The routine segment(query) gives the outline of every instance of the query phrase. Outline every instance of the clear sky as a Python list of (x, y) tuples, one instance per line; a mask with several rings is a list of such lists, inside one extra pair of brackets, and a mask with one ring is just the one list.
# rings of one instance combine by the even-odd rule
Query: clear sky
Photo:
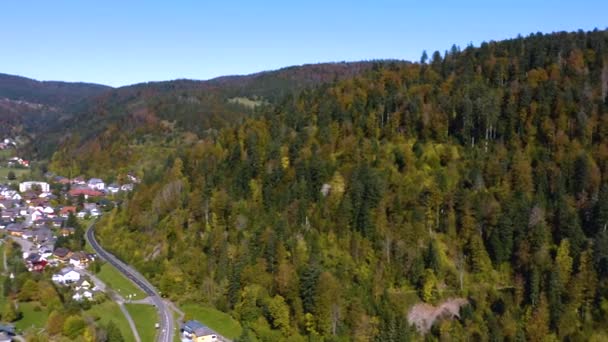
[(118, 86), (141, 82), (181, 78), (206, 79), (228, 74), (243, 74), (306, 63), (392, 58), (418, 61), (422, 51), (447, 50), (454, 44), (464, 47), (470, 43), (477, 45), (482, 41), (503, 39), (536, 32), (544, 32), (601, 29), (608, 28), (608, 1), (519, 1), (410, 1), (406, 0), (348, 1), (315, 0), (293, 1), (189, 1), (39, 0), (2, 0), (0, 4), (0, 72), (20, 75), (43, 80), (86, 81)]

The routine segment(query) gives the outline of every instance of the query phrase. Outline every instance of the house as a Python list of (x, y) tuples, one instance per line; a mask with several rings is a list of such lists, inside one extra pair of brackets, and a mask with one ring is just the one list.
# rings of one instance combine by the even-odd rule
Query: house
[(101, 210), (97, 208), (95, 208), (90, 210), (90, 214), (92, 217), (96, 217), (101, 216)]
[(53, 254), (57, 259), (64, 261), (68, 261), (71, 256), (72, 253), (71, 252), (69, 249), (62, 247), (58, 248), (53, 252)]
[(30, 266), (35, 263), (41, 260), (41, 255), (37, 253), (30, 253), (25, 259), (26, 264)]
[(69, 195), (73, 197), (77, 197), (81, 195), (83, 195), (86, 200), (90, 197), (98, 197), (103, 196), (103, 193), (99, 191), (87, 188), (74, 188), (76, 189), (72, 189), (69, 191)]
[(24, 192), (38, 188), (43, 192), (48, 192), (50, 191), (50, 187), (48, 183), (47, 182), (27, 181), (28, 182), (23, 182), (19, 184), (19, 191), (23, 193)]
[(121, 186), (121, 190), (126, 192), (131, 191), (133, 190), (134, 186), (134, 184), (130, 183), (129, 184), (125, 184)]
[(75, 228), (69, 227), (65, 227), (60, 230), (60, 232), (61, 236), (66, 237), (74, 234), (75, 232)]
[(182, 337), (189, 341), (196, 342), (203, 342), (218, 341), (217, 333), (201, 323), (194, 320), (190, 320), (185, 323), (181, 326)]
[(0, 192), (0, 196), (2, 196), (4, 200), (8, 200), (19, 201), (23, 198), (22, 197), (19, 193), (19, 192), (10, 188), (6, 188), (5, 186)]
[(66, 218), (62, 217), (55, 217), (50, 219), (50, 223), (53, 227), (58, 228), (62, 226), (66, 220)]
[(20, 216), (19, 212), (21, 211), (17, 208), (12, 208), (10, 209), (6, 209), (1, 212), (0, 217), (1, 219), (13, 221)]
[(130, 182), (135, 183), (139, 183), (140, 181), (140, 180), (135, 174), (131, 172), (132, 173), (127, 174), (127, 178)]
[(40, 227), (47, 226), (51, 224), (51, 219), (49, 218), (44, 218), (34, 222), (33, 226), (37, 228)]
[(77, 290), (72, 297), (74, 300), (79, 301), (88, 300), (92, 300), (93, 298), (93, 293), (91, 290), (85, 289), (80, 289), (82, 290)]
[(89, 290), (92, 286), (92, 284), (86, 279), (82, 278), (74, 284), (74, 289), (78, 291), (79, 290)]
[(52, 279), (52, 281), (61, 284), (68, 284), (76, 282), (80, 279), (81, 275), (77, 272), (71, 267), (66, 267), (62, 269), (57, 273), (53, 274)]
[(0, 342), (9, 342), (13, 341), (12, 336), (16, 335), (15, 327), (12, 325), (8, 325), (0, 324)]
[(83, 205), (83, 209), (86, 211), (91, 211), (89, 210), (95, 209), (97, 208), (97, 204), (95, 203), (84, 203)]
[(25, 167), (29, 167), (29, 161), (27, 160), (25, 160), (19, 157), (13, 157), (8, 160), (8, 166), (11, 167), (19, 165)]
[(75, 267), (80, 268), (86, 268), (88, 265), (90, 261), (89, 256), (85, 253), (81, 251), (77, 252), (73, 252), (69, 259), (69, 263)]
[(0, 209), (7, 209), (14, 208), (16, 205), (16, 201), (9, 199), (2, 199), (4, 200), (0, 200)]
[(40, 244), (45, 242), (51, 239), (53, 235), (50, 228), (43, 226), (33, 231), (33, 241)]
[(31, 271), (39, 272), (43, 272), (48, 263), (46, 260), (42, 259), (39, 260), (39, 261), (32, 263), (31, 267), (28, 269)]
[(101, 191), (105, 189), (105, 184), (102, 179), (96, 178), (91, 178), (88, 182), (87, 184), (90, 189), (97, 190)]
[(70, 184), (70, 180), (68, 178), (61, 176), (57, 176), (52, 180), (56, 183), (58, 183), (64, 185)]
[(39, 220), (45, 217), (45, 215), (42, 211), (38, 209), (34, 209), (29, 215), (30, 215), (30, 221), (34, 222)]
[(14, 191), (14, 192), (7, 196), (5, 197), (11, 199), (14, 201), (20, 201), (24, 198), (16, 191)]
[(42, 198), (38, 197), (38, 198), (31, 199), (26, 202), (30, 205), (30, 206), (38, 208), (43, 211), (44, 207), (48, 206), (49, 200), (48, 198)]
[(61, 208), (60, 211), (59, 215), (62, 217), (68, 217), (70, 213), (75, 214), (77, 210), (78, 209), (74, 206), (65, 206)]
[(6, 227), (6, 231), (12, 236), (14, 236), (21, 237), (23, 234), (25, 230), (25, 226), (21, 223), (13, 223), (11, 224), (10, 224)]
[(76, 216), (77, 218), (81, 218), (81, 219), (85, 218), (88, 213), (85, 211), (81, 211), (77, 213)]
[(29, 190), (21, 194), (23, 200), (25, 200), (28, 204), (32, 202), (33, 201), (35, 201), (35, 206), (37, 201), (40, 201), (38, 194), (34, 191), (33, 190)]
[(109, 185), (108, 184), (107, 191), (113, 194), (117, 193), (119, 192), (121, 188), (120, 185), (116, 184), (117, 183), (113, 183)]
[(24, 229), (21, 234), (21, 237), (25, 239), (32, 239), (34, 235), (32, 230), (27, 229), (27, 230)]
[(22, 199), (22, 197), (18, 192), (14, 191), (12, 193), (4, 197), (17, 201), (21, 201)]
[(80, 176), (78, 177), (77, 177), (72, 180), (72, 184), (81, 185), (86, 185), (86, 181), (85, 181), (84, 177)]
[(43, 192), (39, 194), (38, 197), (41, 198), (49, 200), (52, 199), (56, 199), (57, 197), (53, 194), (50, 192)]
[(54, 216), (55, 210), (50, 206), (44, 206), (42, 210), (44, 214), (50, 217)]
[(1, 332), (0, 333), (0, 342), (9, 342), (13, 341), (12, 337), (7, 333), (3, 331)]
[(53, 254), (52, 248), (51, 248), (48, 246), (43, 245), (39, 248), (39, 252), (41, 256), (41, 258), (45, 260), (51, 257)]

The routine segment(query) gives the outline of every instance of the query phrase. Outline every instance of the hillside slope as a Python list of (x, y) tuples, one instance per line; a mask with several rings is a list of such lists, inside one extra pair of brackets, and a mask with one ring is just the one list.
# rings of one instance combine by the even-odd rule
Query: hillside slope
[(96, 84), (47, 81), (39, 81), (23, 77), (5, 74), (0, 74), (0, 135), (13, 135), (17, 134), (34, 135), (41, 131), (58, 129), (56, 123), (69, 112), (71, 107), (87, 99), (100, 94), (112, 88)]
[[(144, 165), (146, 161), (156, 162), (155, 158), (146, 158), (156, 153), (157, 147), (162, 147), (162, 153), (166, 153), (166, 149), (173, 150), (206, 135), (215, 135), (219, 129), (237, 124), (260, 108), (275, 103), (285, 96), (294, 95), (310, 87), (327, 82), (351, 78), (371, 70), (374, 66), (386, 64), (402, 64), (403, 62), (378, 61), (374, 62), (330, 63), (299, 66), (242, 76), (231, 76), (205, 81), (183, 80), (144, 83), (107, 91), (73, 108), (71, 119), (63, 121), (61, 129), (45, 133), (45, 138), (36, 146), (40, 155), (45, 158), (59, 143), (51, 168), (63, 174), (79, 174), (106, 176)], [(87, 161), (93, 159), (98, 160), (93, 165)], [(87, 158), (91, 155), (99, 155), (95, 158)]]
[(0, 98), (5, 98), (18, 101), (22, 101), (55, 107), (65, 107), (80, 101), (86, 98), (97, 95), (112, 88), (104, 85), (85, 83), (76, 83), (52, 81), (39, 81), (23, 77), (5, 74), (0, 74)]
[[(266, 341), (347, 340), (405, 341), (425, 339), (408, 322), (410, 308), (417, 307), (432, 312), (448, 303), (460, 303), (439, 317), (428, 333), (429, 340), (606, 340), (608, 275), (608, 54), (608, 31), (532, 35), (434, 55), (427, 64), (383, 64), (360, 76), (318, 86), (259, 109), (253, 116), (174, 149), (162, 151), (158, 144), (147, 148), (156, 152), (154, 167), (143, 168), (144, 181), (133, 195), (103, 218), (98, 229), (102, 242), (122, 258), (134, 264), (166, 294), (179, 302), (213, 306), (234, 316), (244, 327), (242, 339)], [(105, 153), (87, 155), (89, 165), (104, 164)]]

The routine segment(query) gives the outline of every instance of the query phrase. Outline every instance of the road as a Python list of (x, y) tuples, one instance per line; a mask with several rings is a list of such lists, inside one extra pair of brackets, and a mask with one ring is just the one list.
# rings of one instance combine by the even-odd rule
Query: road
[(86, 231), (86, 238), (97, 254), (100, 257), (115, 267), (120, 272), (146, 293), (149, 297), (153, 304), (158, 309), (160, 327), (157, 337), (157, 341), (162, 342), (173, 342), (174, 324), (172, 313), (163, 300), (156, 289), (138, 272), (102, 248), (97, 241), (94, 235), (94, 223)]
[[(128, 322), (136, 342), (141, 342), (140, 336), (132, 317), (124, 305), (125, 299), (119, 294), (115, 292), (110, 288), (100, 279), (95, 275), (89, 271), (85, 269), (74, 269), (83, 276), (89, 277), (100, 291), (106, 293), (112, 300), (116, 302)], [(145, 304), (152, 305), (151, 301)]]

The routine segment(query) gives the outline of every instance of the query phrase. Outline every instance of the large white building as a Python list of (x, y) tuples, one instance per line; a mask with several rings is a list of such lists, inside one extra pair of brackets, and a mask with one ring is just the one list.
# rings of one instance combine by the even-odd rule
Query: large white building
[(28, 182), (23, 182), (19, 184), (19, 191), (21, 192), (25, 192), (30, 190), (34, 187), (38, 187), (40, 188), (42, 192), (48, 192), (50, 191), (50, 187), (48, 183), (44, 182), (30, 181), (26, 181)]
[(80, 274), (70, 267), (65, 267), (55, 274), (53, 274), (52, 279), (55, 282), (61, 284), (67, 284), (75, 282), (79, 280), (80, 278)]
[(88, 181), (88, 187), (94, 190), (96, 190), (103, 191), (105, 188), (105, 184), (102, 179), (97, 178), (93, 178)]

